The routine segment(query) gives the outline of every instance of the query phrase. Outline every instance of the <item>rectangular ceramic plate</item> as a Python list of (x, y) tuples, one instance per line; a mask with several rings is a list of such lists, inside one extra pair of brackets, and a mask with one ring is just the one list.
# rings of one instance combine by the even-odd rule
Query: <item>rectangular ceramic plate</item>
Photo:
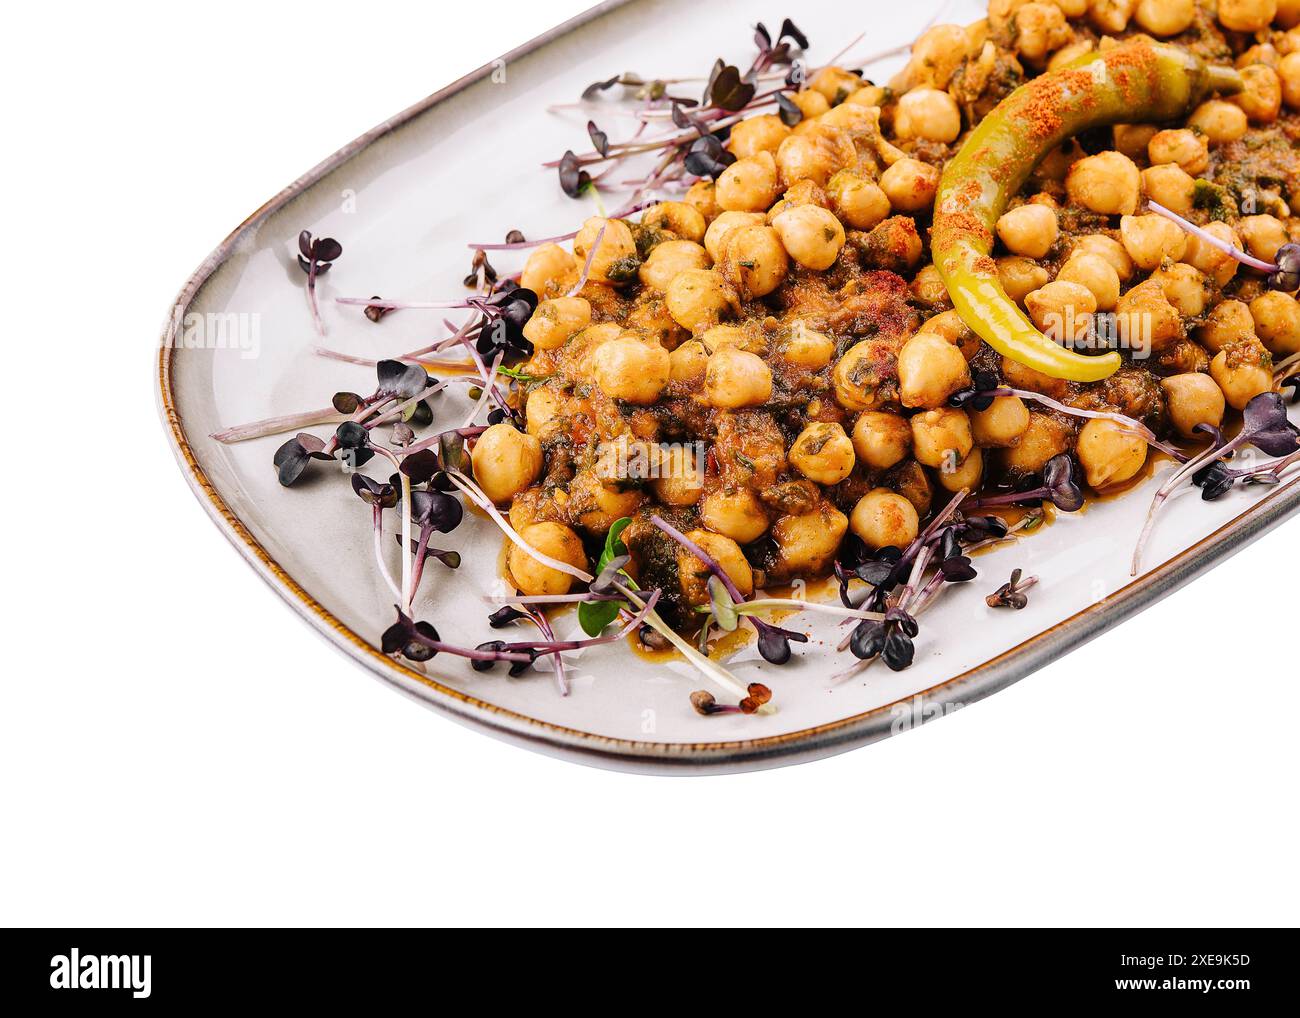
[[(402, 311), (375, 325), (333, 297), (376, 294), (420, 301), (457, 295), (469, 261), (466, 241), (497, 242), (513, 227), (535, 236), (566, 233), (592, 208), (564, 197), (540, 161), (585, 144), (584, 117), (545, 113), (548, 104), (573, 101), (588, 83), (628, 69), (655, 76), (700, 74), (720, 53), (738, 64), (751, 56), (750, 26), (761, 17), (778, 25), (781, 13), (734, 0), (622, 0), (592, 10), (399, 114), (341, 150), (278, 194), (227, 238), (188, 281), (169, 317), (158, 362), (160, 406), (183, 472), (209, 514), (260, 575), (315, 629), (391, 685), (450, 716), (517, 743), (601, 765), (673, 772), (755, 768), (810, 759), (865, 744), (996, 692), (1145, 607), (1285, 519), (1300, 507), (1300, 488), (1294, 480), (1267, 493), (1237, 492), (1207, 505), (1194, 496), (1174, 500), (1157, 528), (1143, 577), (1128, 577), (1129, 556), (1155, 483), (1061, 520), (1018, 544), (981, 557), (979, 580), (950, 592), (924, 617), (915, 666), (899, 674), (877, 666), (846, 682), (830, 679), (852, 662), (832, 649), (844, 630), (801, 617), (813, 640), (784, 669), (765, 666), (748, 647), (733, 660), (737, 675), (771, 685), (780, 709), (772, 716), (700, 718), (690, 707), (687, 694), (706, 683), (684, 664), (650, 664), (620, 645), (595, 648), (574, 658), (572, 695), (560, 698), (548, 673), (520, 679), (474, 673), (463, 661), (439, 657), (417, 672), (380, 653), (375, 644), (392, 617), (391, 600), (372, 566), (369, 513), (340, 479), (326, 476), (290, 491), (279, 487), (270, 460), (281, 436), (226, 447), (207, 437), (226, 425), (324, 405), (336, 390), (370, 391), (371, 371), (311, 355), (314, 336), (294, 255), (300, 229), (340, 239), (345, 253), (319, 287), (329, 346), (373, 358), (422, 346), (438, 333), (434, 315)], [(447, 539), (466, 553), (458, 572), (434, 566), (416, 611), (462, 645), (492, 638), (480, 593), (504, 592), (497, 573), (501, 535), (477, 515)], [(912, 40), (935, 5), (871, 6), (870, 15), (830, 2), (801, 5), (797, 19), (812, 41), (811, 62), (825, 61), (862, 30), (870, 32), (858, 55)], [(1042, 579), (1025, 611), (992, 613), (983, 599), (1017, 565)], [(185, 323), (242, 322), (249, 348), (185, 345)], [(454, 392), (440, 396), (447, 417), (464, 416), (465, 398)], [(965, 23), (984, 15), (978, 4), (954, 6), (948, 19)], [(610, 114), (601, 123), (617, 138), (627, 122)], [(494, 256), (497, 268), (514, 272), (523, 260)], [(491, 128), (509, 123), (509, 149)], [(571, 615), (557, 625), (561, 635), (578, 627)]]

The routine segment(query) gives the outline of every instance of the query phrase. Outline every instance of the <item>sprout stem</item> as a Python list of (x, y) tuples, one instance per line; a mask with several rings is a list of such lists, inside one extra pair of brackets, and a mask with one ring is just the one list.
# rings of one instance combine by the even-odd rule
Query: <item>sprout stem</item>
[(1150, 210), (1170, 220), (1187, 232), (1195, 235), (1205, 242), (1233, 258), (1242, 264), (1266, 273), (1278, 272), (1278, 265), (1253, 257), (1238, 249), (1233, 245), (1189, 221), (1173, 211), (1154, 201), (1147, 201)]
[(383, 529), (382, 514), (382, 507), (375, 503), (373, 507), (374, 541), (374, 551), (379, 570), (381, 575), (396, 598), (401, 599), (401, 593), (384, 558), (382, 544)]
[(588, 584), (594, 577), (590, 574), (567, 563), (553, 558), (535, 549), (522, 539), (510, 525), (483, 492), (467, 477), (459, 471), (454, 469), (446, 472), (449, 479), (472, 501), (487, 513), (505, 534), (509, 540), (526, 553), (542, 564), (558, 570)]
[(284, 415), (248, 423), (213, 433), (209, 436), (220, 443), (231, 444), (290, 431), (297, 431), (306, 427), (329, 424), (337, 424), (347, 419), (347, 415), (341, 414), (332, 407)]

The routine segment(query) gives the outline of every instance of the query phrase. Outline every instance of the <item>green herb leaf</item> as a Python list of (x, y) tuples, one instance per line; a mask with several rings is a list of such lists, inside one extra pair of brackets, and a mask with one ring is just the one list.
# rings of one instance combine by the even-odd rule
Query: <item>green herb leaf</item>
[(717, 576), (711, 575), (707, 583), (713, 617), (721, 629), (726, 632), (734, 632), (739, 624), (739, 615), (735, 603), (724, 585)]
[[(591, 637), (599, 636), (607, 626), (617, 618), (620, 607), (624, 607), (626, 602), (614, 601), (584, 602), (578, 604), (578, 617), (581, 628)], [(621, 539), (621, 534), (632, 521), (627, 517), (614, 521), (607, 535), (605, 544), (597, 564), (598, 575), (613, 558), (627, 554), (627, 550)], [(629, 589), (639, 589), (626, 572), (619, 570)]]

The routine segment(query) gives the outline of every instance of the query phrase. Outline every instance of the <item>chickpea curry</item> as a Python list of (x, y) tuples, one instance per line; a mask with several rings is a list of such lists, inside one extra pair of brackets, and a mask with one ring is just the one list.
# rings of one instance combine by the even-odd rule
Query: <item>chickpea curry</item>
[[(971, 25), (935, 24), (915, 42), (905, 68), (883, 85), (848, 67), (806, 65), (806, 37), (788, 18), (775, 35), (757, 25), (757, 56), (747, 72), (718, 60), (700, 101), (672, 96), (673, 84), (624, 74), (589, 86), (580, 108), (617, 86), (655, 128), (618, 143), (589, 121), (593, 151), (555, 161), (563, 190), (580, 199), (632, 154), (657, 160), (624, 208), (590, 217), (568, 239), (477, 245), (468, 298), (431, 304), (344, 297), (377, 324), (390, 309), (467, 309), (472, 318), (432, 346), (378, 362), (374, 394), (336, 393), (331, 409), (237, 426), (213, 437), (230, 442), (341, 420), (328, 441), (301, 431), (275, 452), (279, 481), (291, 486), (319, 459), (386, 462), (387, 482), (355, 470), (350, 484), (372, 515), (376, 564), (399, 609), (381, 647), (414, 663), (454, 653), (482, 672), (504, 662), (515, 676), (547, 658), (563, 695), (567, 652), (621, 640), (676, 650), (731, 700), (698, 690), (690, 700), (700, 714), (772, 711), (768, 687), (741, 683), (721, 663), (721, 636), (746, 625), (766, 662), (782, 665), (807, 635), (774, 619), (812, 610), (838, 616), (854, 673), (881, 659), (896, 671), (912, 664), (919, 616), (946, 590), (976, 577), (970, 553), (1027, 532), (1050, 515), (1136, 484), (1156, 457), (1169, 462), (1133, 554), (1133, 574), (1160, 508), (1180, 484), (1197, 484), (1208, 501), (1242, 484), (1275, 484), (1300, 462), (1300, 430), (1288, 420), (1284, 391), (1300, 388), (1300, 81), (1300, 0), (990, 0), (987, 17)], [(465, 503), (492, 519), (508, 540), (494, 629), (531, 627), (543, 636), (455, 647), (418, 616), (417, 595), (428, 572), (459, 566), (459, 554), (432, 545), (461, 522)], [(298, 243), (314, 323), (323, 336), (314, 285), (343, 247), (304, 231)], [(461, 425), (417, 435), (438, 418), (433, 398), (456, 382), (471, 383), (472, 409)], [(1035, 579), (1018, 571), (985, 601), (991, 608), (1024, 608)], [(584, 638), (556, 639), (549, 610), (575, 604)], [(467, 351), (469, 376), (434, 380), (443, 350)], [(497, 276), (486, 251), (529, 251), (518, 275)], [(834, 576), (839, 603), (807, 598), (799, 582)], [(390, 569), (385, 514), (399, 516), (400, 574)], [(1229, 457), (1248, 444), (1272, 459), (1234, 466)]]
[[(541, 300), (523, 332), (535, 351), (520, 367), (530, 380), (518, 394), (523, 426), (494, 424), (473, 448), (474, 475), (527, 543), (576, 567), (590, 564), (586, 549), (626, 516), (630, 576), (663, 592), (659, 609), (682, 628), (709, 599), (705, 564), (649, 522), (657, 514), (710, 554), (742, 593), (829, 574), (850, 534), (870, 551), (909, 547), (937, 505), (959, 491), (1006, 493), (1029, 489), (1053, 457), (1070, 455), (1093, 491), (1111, 490), (1141, 473), (1152, 448), (1141, 434), (1106, 416), (1078, 417), (1071, 410), (1132, 417), (1158, 436), (1191, 439), (1274, 387), (1274, 364), (1300, 352), (1300, 303), (1211, 242), (1147, 207), (1153, 202), (1267, 263), (1298, 234), (1289, 203), (1300, 198), (1300, 2), (1220, 0), (1217, 8), (1190, 0), (993, 0), (984, 22), (931, 27), (915, 44), (909, 64), (886, 86), (830, 65), (788, 96), (798, 119), (764, 112), (736, 121), (725, 144), (733, 159), (721, 173), (643, 211), (639, 220), (592, 217), (567, 249), (548, 243), (530, 254), (518, 282)], [(972, 187), (968, 137), (994, 117), (1022, 140), (1039, 131), (1052, 143), (1018, 170), (996, 159), (985, 169), (1008, 191), (978, 255), (963, 267), (992, 281), (970, 299), (1001, 292), (1014, 315), (1053, 349), (1031, 357), (980, 329), (979, 314), (954, 310), (954, 281), (934, 251), (981, 234), (980, 225), (960, 222), (970, 203), (935, 213), (936, 196)], [(1177, 116), (1159, 106), (1171, 83), (1153, 76), (1152, 121), (1070, 129), (1059, 106), (1043, 106), (1050, 84), (1009, 114), (996, 110), (1020, 85), (1111, 57), (1109, 74), (1130, 89), (1156, 53), (1214, 72), (1181, 92)], [(508, 559), (512, 580), (525, 595), (564, 593), (574, 580), (514, 546)], [(975, 385), (1045, 396), (995, 395), (977, 407), (953, 399)]]

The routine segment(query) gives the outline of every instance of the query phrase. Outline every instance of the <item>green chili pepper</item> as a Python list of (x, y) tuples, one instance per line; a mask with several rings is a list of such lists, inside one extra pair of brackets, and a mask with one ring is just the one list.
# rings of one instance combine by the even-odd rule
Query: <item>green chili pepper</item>
[(1089, 357), (1067, 349), (1040, 333), (1002, 288), (991, 253), (996, 222), (1041, 159), (1072, 136), (1090, 128), (1118, 123), (1157, 123), (1182, 117), (1213, 92), (1234, 93), (1242, 88), (1241, 76), (1229, 68), (1211, 66), (1175, 46), (1138, 41), (1089, 55), (1061, 69), (1041, 75), (1015, 90), (982, 120), (944, 171), (936, 198), (931, 244), (933, 260), (963, 321), (999, 353), (1050, 376), (1080, 382), (1098, 381), (1112, 374), (1122, 363), (1118, 352)]

